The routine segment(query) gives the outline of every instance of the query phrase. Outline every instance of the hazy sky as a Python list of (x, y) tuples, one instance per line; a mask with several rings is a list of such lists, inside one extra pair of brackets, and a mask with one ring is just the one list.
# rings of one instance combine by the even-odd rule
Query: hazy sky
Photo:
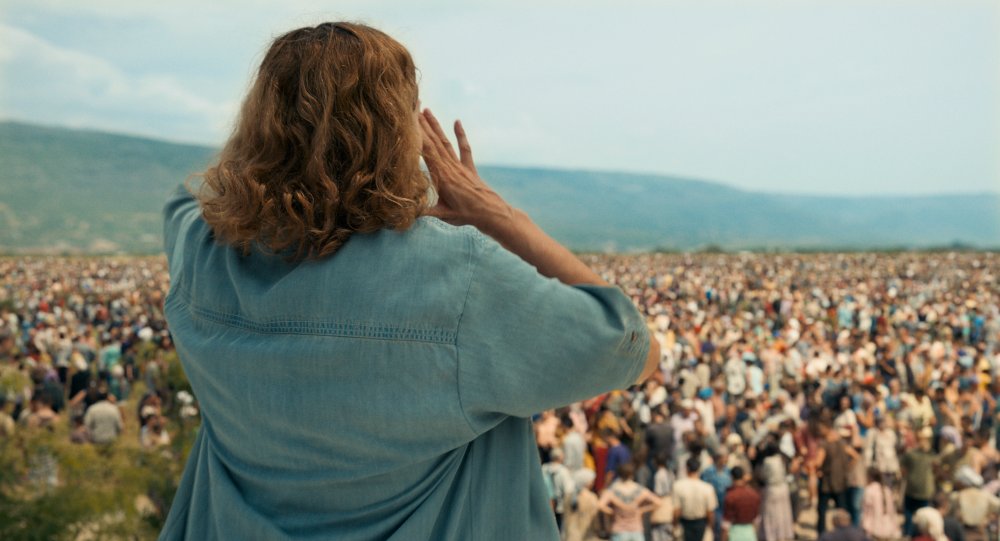
[(535, 1), (222, 1), (0, 0), (0, 117), (147, 135), (178, 141), (220, 145), (268, 40), (289, 29), (330, 19), (361, 20), (387, 31), (411, 49), (420, 70), (422, 101), (446, 120), (462, 117), (481, 163), (606, 169), (671, 174), (715, 180), (750, 190), (854, 195), (859, 194), (1000, 191), (1000, 2), (994, 0), (676, 1), (553, 2)]

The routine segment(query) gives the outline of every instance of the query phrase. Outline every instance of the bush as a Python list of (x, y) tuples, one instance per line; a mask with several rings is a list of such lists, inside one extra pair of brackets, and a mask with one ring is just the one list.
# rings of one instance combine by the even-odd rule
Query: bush
[[(175, 410), (164, 410), (172, 440), (170, 446), (151, 450), (141, 448), (138, 442), (139, 425), (134, 415), (135, 399), (124, 403), (126, 431), (110, 446), (70, 443), (68, 425), (63, 418), (52, 430), (19, 427), (14, 436), (0, 441), (0, 540), (155, 539), (164, 521), (178, 486), (185, 462), (198, 429), (198, 420), (181, 420)], [(49, 484), (46, 474), (46, 466), (55, 464), (56, 483)], [(138, 382), (133, 397), (141, 397), (144, 390)]]

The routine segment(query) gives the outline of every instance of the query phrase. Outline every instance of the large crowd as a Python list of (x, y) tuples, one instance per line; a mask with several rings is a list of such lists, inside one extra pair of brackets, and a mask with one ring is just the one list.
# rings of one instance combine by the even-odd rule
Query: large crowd
[[(554, 512), (564, 539), (786, 541), (818, 535), (824, 541), (912, 539), (939, 541), (998, 541), (1000, 432), (1000, 253), (897, 254), (688, 254), (586, 255), (586, 262), (628, 294), (643, 313), (662, 350), (661, 370), (644, 384), (537, 414), (534, 430)], [(199, 412), (192, 396), (165, 383), (165, 359), (174, 352), (162, 310), (169, 283), (164, 258), (2, 258), (0, 272), (0, 442), (19, 433), (65, 427), (73, 443), (98, 446), (119, 445), (124, 437), (152, 450), (169, 444), (172, 435), (162, 412), (169, 406), (194, 419)], [(59, 484), (57, 464), (43, 464), (31, 471), (42, 483)]]
[(826, 540), (886, 540), (903, 538), (960, 541), (998, 540), (997, 517), (1000, 512), (997, 441), (1000, 436), (1000, 255), (995, 253), (869, 254), (659, 254), (587, 257), (587, 262), (633, 298), (662, 348), (661, 371), (643, 385), (540, 414), (534, 424), (555, 514), (565, 539), (714, 539), (784, 541), (817, 535)]
[[(164, 404), (187, 406), (186, 416), (198, 415), (190, 392), (172, 392), (164, 378), (165, 356), (174, 350), (161, 309), (169, 283), (163, 258), (0, 258), (0, 423), (0, 440), (7, 441), (18, 431), (53, 430), (61, 425), (67, 428), (72, 443), (112, 446), (132, 424), (126, 415), (134, 414), (135, 438), (143, 448), (159, 448), (171, 443), (163, 413)], [(41, 475), (50, 484), (58, 483), (58, 469), (52, 464)], [(130, 397), (136, 411), (127, 413), (123, 408)], [(133, 388), (142, 388), (142, 396), (132, 396)]]

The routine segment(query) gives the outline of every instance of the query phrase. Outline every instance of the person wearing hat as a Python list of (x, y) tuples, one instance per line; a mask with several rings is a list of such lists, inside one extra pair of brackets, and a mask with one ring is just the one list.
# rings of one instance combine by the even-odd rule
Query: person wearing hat
[(955, 476), (955, 485), (957, 492), (953, 495), (955, 511), (965, 530), (965, 536), (968, 541), (986, 541), (987, 536), (986, 527), (990, 518), (1000, 514), (1000, 499), (982, 489), (983, 478), (967, 465), (959, 468)]
[(904, 536), (911, 536), (915, 534), (913, 519), (914, 515), (918, 509), (928, 506), (936, 490), (934, 471), (938, 464), (938, 458), (932, 451), (933, 430), (929, 427), (924, 427), (919, 434), (919, 442), (918, 447), (909, 451), (902, 457), (900, 465), (906, 486), (904, 496)]

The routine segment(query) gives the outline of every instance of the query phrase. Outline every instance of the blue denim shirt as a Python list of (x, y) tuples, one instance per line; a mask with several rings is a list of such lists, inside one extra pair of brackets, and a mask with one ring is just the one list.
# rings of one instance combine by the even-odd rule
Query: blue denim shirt
[(247, 255), (215, 242), (195, 200), (181, 188), (165, 207), (165, 244), (172, 284), (164, 307), (180, 359), (201, 406), (202, 424), (160, 539), (517, 540), (557, 539), (529, 418), (531, 414), (630, 385), (640, 375), (648, 349), (647, 329), (634, 306), (616, 287), (568, 286), (547, 277), (471, 227), (455, 227), (425, 216), (407, 230), (354, 235), (336, 254), (322, 260), (293, 263), (257, 252)]

